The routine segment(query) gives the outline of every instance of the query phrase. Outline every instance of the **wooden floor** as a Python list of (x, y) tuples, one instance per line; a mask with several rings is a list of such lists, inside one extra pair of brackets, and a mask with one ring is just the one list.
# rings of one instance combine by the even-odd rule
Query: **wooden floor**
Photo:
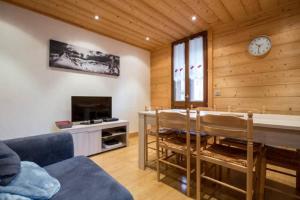
[[(156, 170), (148, 168), (145, 170), (140, 170), (138, 167), (138, 136), (130, 138), (128, 147), (127, 147), (93, 156), (90, 158), (128, 189), (133, 195), (135, 200), (182, 200), (195, 198), (195, 189), (192, 190), (192, 198), (188, 198), (184, 193), (186, 189), (185, 183), (185, 176), (175, 169), (169, 169), (166, 174), (166, 176), (162, 176), (162, 181), (157, 183), (156, 174)], [(203, 199), (218, 200), (237, 200), (244, 199), (243, 195), (221, 187), (216, 188), (213, 184), (205, 182), (204, 194)], [(295, 178), (279, 175), (268, 171), (268, 183), (291, 193), (295, 193)], [(290, 198), (277, 192), (266, 190), (266, 199), (275, 200), (292, 200), (295, 198)], [(245, 179), (243, 175), (231, 172), (230, 177), (230, 181), (243, 185)], [(150, 153), (151, 158), (155, 155)]]

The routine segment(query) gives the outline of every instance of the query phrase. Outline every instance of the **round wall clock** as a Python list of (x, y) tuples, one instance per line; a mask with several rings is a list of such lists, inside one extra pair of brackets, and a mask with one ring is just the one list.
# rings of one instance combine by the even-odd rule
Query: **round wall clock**
[(248, 51), (251, 55), (256, 56), (262, 56), (266, 54), (271, 50), (271, 46), (272, 46), (270, 38), (266, 36), (259, 36), (255, 38), (250, 42), (250, 43), (248, 47)]

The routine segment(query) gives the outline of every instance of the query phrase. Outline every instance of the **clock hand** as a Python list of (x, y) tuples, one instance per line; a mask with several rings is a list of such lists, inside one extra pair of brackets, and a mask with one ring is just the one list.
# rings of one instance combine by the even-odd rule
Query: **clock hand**
[(258, 55), (260, 52), (260, 46), (261, 48), (262, 44), (256, 44), (256, 45), (258, 48)]

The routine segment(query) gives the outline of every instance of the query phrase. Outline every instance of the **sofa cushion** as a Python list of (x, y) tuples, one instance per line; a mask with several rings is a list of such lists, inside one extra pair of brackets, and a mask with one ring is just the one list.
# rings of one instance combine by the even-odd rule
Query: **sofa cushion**
[(17, 153), (22, 161), (30, 161), (35, 163), (42, 167), (59, 162), (74, 156), (74, 148), (72, 136), (70, 133), (54, 133), (50, 134), (45, 134), (28, 137), (12, 139), (4, 141), (7, 145)]
[(4, 143), (1, 140), (0, 143), (0, 184), (1, 186), (5, 186), (11, 182), (14, 178), (20, 171), (20, 159), (18, 155)]
[(88, 158), (83, 156), (79, 156), (44, 167), (50, 175), (58, 179), (61, 184), (61, 189), (56, 195), (51, 198), (51, 200), (62, 200), (60, 199), (69, 200), (131, 200), (133, 199), (130, 193), (121, 185), (96, 164)]

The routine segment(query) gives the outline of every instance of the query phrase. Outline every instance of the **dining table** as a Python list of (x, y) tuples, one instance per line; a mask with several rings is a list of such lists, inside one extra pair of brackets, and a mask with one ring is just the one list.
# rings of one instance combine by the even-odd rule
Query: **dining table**
[[(283, 147), (296, 149), (298, 153), (300, 159), (300, 116), (292, 115), (270, 114), (259, 114), (253, 113), (253, 138), (254, 142), (261, 143), (265, 145)], [(139, 114), (139, 151), (138, 149), (139, 159), (138, 164), (140, 169), (144, 170), (146, 166), (145, 156), (146, 152), (145, 146), (146, 139), (145, 135), (148, 127), (156, 124), (156, 115), (155, 111), (140, 111)], [(209, 114), (216, 115), (221, 115), (238, 116), (242, 118), (247, 118), (247, 113), (222, 112), (216, 111), (200, 111), (201, 116)], [(190, 119), (191, 129), (195, 129), (196, 119), (196, 111), (191, 109), (190, 114)], [(300, 189), (300, 165), (296, 173), (296, 187), (299, 192)], [(176, 112), (186, 114), (186, 110), (176, 109), (170, 109), (168, 110), (161, 110), (158, 112)]]

